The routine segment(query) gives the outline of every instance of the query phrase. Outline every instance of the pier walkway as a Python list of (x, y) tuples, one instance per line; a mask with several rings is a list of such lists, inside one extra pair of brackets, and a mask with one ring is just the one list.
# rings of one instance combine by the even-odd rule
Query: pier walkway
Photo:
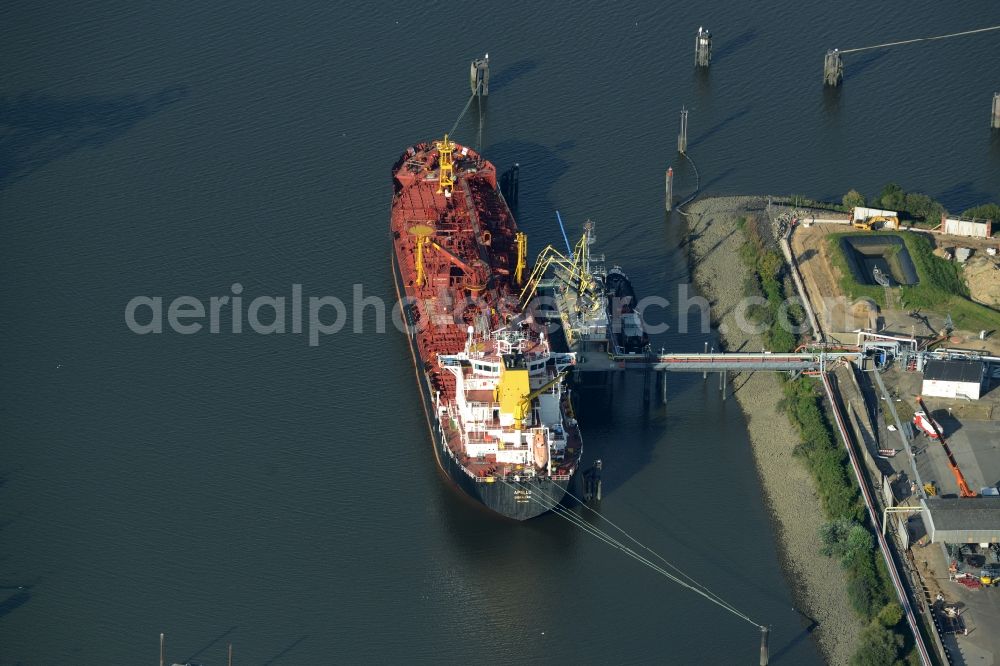
[(577, 369), (584, 371), (605, 371), (644, 370), (680, 372), (763, 371), (824, 371), (828, 365), (844, 360), (858, 361), (862, 352), (749, 353), (745, 352), (718, 352), (714, 353), (644, 355), (634, 354), (613, 356), (589, 355), (581, 361), (578, 357)]

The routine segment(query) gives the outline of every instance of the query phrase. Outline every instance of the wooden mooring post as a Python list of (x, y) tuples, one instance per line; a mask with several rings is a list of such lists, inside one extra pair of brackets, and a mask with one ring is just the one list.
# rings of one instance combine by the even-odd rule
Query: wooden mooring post
[(665, 208), (667, 212), (672, 211), (673, 187), (673, 172), (672, 167), (668, 167), (665, 178)]
[(769, 649), (768, 645), (769, 633), (769, 628), (765, 626), (760, 626), (761, 634), (760, 655), (759, 666), (768, 666), (769, 660)]
[(991, 127), (994, 129), (1000, 129), (1000, 92), (996, 92), (993, 97), (992, 110)]
[(687, 145), (688, 115), (688, 110), (683, 106), (680, 115), (680, 131), (678, 137), (678, 152), (682, 153), (686, 153)]

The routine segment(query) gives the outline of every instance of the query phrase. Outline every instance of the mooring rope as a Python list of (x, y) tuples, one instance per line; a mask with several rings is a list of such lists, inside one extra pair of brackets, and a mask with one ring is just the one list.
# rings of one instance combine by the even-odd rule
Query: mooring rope
[(450, 135), (454, 134), (455, 130), (456, 130), (458, 125), (461, 121), (471, 104), (472, 100), (477, 96), (474, 92), (470, 97), (463, 109), (459, 115), (451, 129), (448, 133)]
[(990, 27), (937, 36), (926, 37), (900, 41), (864, 47), (842, 50), (838, 52), (843, 54), (893, 46), (924, 41), (929, 41), (950, 38), (1000, 29), (1000, 25)]
[[(649, 552), (693, 585), (699, 588), (712, 597), (721, 605), (731, 610), (736, 610), (734, 607), (704, 585), (700, 583), (669, 561), (638, 540), (618, 525), (595, 510), (573, 494), (567, 489), (565, 493), (578, 502), (585, 508), (607, 522), (635, 544)], [(559, 504), (559, 500), (538, 489), (540, 493), (557, 506), (567, 512), (579, 521), (583, 522), (582, 518)]]
[(631, 541), (637, 545), (650, 553), (687, 580), (692, 584), (698, 586), (708, 594), (729, 606), (722, 598), (707, 587), (689, 576), (675, 565), (653, 550), (649, 547), (639, 541), (625, 530), (605, 516), (574, 495), (567, 489), (566, 494), (576, 501), (582, 506), (602, 520), (604, 520)]
[[(736, 616), (759, 628), (763, 625), (754, 621), (750, 617), (719, 597), (704, 586), (695, 582), (693, 578), (682, 572), (674, 565), (668, 562), (662, 557), (630, 536), (633, 541), (648, 550), (694, 584), (689, 583), (630, 548), (600, 528), (586, 523), (580, 516), (561, 506), (557, 500), (535, 487), (529, 496), (532, 500), (589, 534), (615, 548), (679, 585), (694, 592)], [(512, 488), (518, 488), (501, 477), (500, 481)], [(548, 504), (537, 497), (536, 493), (545, 497), (549, 502)], [(625, 532), (616, 526), (619, 531)]]

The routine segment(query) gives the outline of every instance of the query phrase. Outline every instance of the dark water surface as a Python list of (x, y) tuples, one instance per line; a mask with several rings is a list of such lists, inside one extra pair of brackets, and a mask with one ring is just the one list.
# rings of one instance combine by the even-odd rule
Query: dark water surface
[[(483, 149), (501, 167), (521, 161), (520, 223), (535, 251), (560, 238), (553, 211), (558, 207), (575, 235), (586, 217), (598, 220), (599, 249), (626, 266), (640, 293), (672, 296), (687, 276), (677, 223), (663, 224), (663, 169), (674, 156), (679, 106), (691, 108), (689, 148), (709, 193), (792, 192), (825, 199), (854, 187), (873, 194), (888, 179), (938, 198), (953, 210), (1000, 197), (1000, 141), (988, 134), (989, 103), (1000, 76), (996, 36), (985, 35), (848, 56), (844, 88), (826, 93), (820, 86), (823, 51), (1000, 23), (995, 2), (836, 4), (811, 1), (714, 6), (397, 3), (381, 6), (329, 3), (9, 3), (0, 14), (0, 290), (6, 313), (0, 321), (0, 435), (0, 664), (155, 664), (159, 631), (168, 633), (169, 657), (222, 665), (227, 641), (235, 643), (238, 665), (441, 660), (556, 663), (755, 663), (758, 631), (552, 516), (519, 525), (496, 521), (457, 496), (436, 473), (404, 339), (398, 334), (351, 334), (354, 323), (312, 348), (304, 335), (232, 334), (224, 317), (221, 333), (135, 335), (124, 325), (124, 307), (133, 296), (224, 296), (240, 281), (245, 297), (289, 295), (293, 282), (312, 296), (392, 295), (387, 228), (391, 165), (406, 146), (448, 130), (467, 98), (467, 61), (489, 50), (493, 71)], [(806, 664), (820, 661), (783, 576), (738, 406), (696, 375), (671, 378), (669, 406), (644, 413), (636, 377), (616, 386), (614, 409), (592, 395), (581, 410), (588, 455), (607, 462), (604, 513), (756, 618), (772, 625), (772, 663)], [(715, 59), (708, 78), (693, 73), (693, 40), (699, 23), (715, 32)], [(706, 337), (668, 332), (655, 342), (672, 350), (699, 351)], [(475, 142), (472, 113), (457, 131), (458, 141)], [(691, 184), (684, 165), (678, 165), (678, 191)]]

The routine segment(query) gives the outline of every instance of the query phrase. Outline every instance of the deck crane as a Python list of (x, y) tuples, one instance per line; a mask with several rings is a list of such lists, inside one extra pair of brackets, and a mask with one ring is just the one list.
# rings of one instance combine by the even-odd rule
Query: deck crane
[(516, 254), (515, 283), (518, 287), (523, 285), (523, 276), (527, 261), (527, 237), (525, 233), (521, 232), (515, 233)]
[[(462, 270), (469, 280), (482, 279), (481, 271), (477, 271), (475, 267), (462, 260), (433, 240), (434, 229), (424, 224), (419, 224), (410, 228), (408, 232), (416, 237), (415, 245), (416, 255), (415, 261), (417, 272), (416, 282), (417, 286), (423, 286), (425, 273), (424, 266), (424, 259), (426, 247), (430, 246), (442, 253), (449, 261)], [(478, 284), (465, 285), (471, 291), (480, 291), (485, 288), (485, 284)]]
[(520, 429), (523, 419), (527, 417), (531, 409), (531, 402), (560, 382), (568, 373), (570, 369), (566, 369), (556, 374), (556, 376), (538, 388), (525, 395), (518, 404), (514, 414), (515, 429)]
[(970, 489), (937, 423), (930, 417), (930, 413), (923, 401), (921, 396), (917, 396), (916, 401), (923, 412), (928, 415), (927, 422), (937, 435), (937, 439), (941, 444), (946, 455), (949, 467), (955, 477), (959, 490), (960, 497), (978, 497), (977, 493)]

